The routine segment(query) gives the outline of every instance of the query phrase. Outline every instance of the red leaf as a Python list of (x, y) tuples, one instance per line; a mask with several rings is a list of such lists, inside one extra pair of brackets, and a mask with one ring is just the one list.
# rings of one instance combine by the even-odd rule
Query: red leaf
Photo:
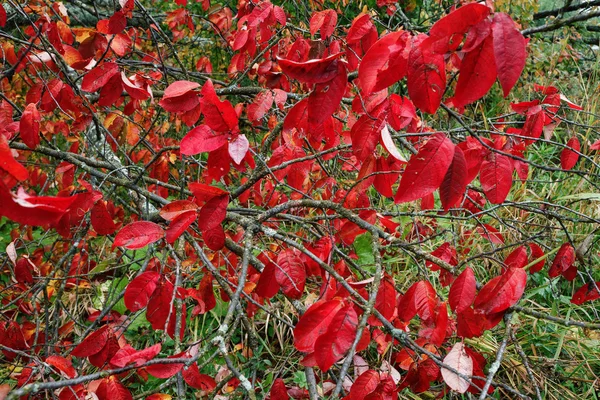
[(571, 137), (567, 143), (567, 147), (562, 150), (560, 157), (561, 165), (563, 169), (567, 170), (571, 170), (578, 162), (580, 149), (581, 149), (579, 140), (575, 137)]
[(224, 247), (225, 243), (225, 234), (223, 229), (221, 225), (219, 225), (214, 228), (208, 230), (202, 233), (204, 242), (208, 248), (214, 251), (220, 250)]
[(226, 193), (211, 198), (200, 210), (198, 214), (198, 226), (201, 231), (205, 232), (217, 227), (223, 222), (226, 216), (228, 201), (229, 203), (229, 195)]
[(168, 221), (172, 221), (182, 214), (187, 213), (191, 211), (196, 211), (198, 207), (195, 203), (187, 200), (176, 200), (162, 207), (159, 213), (162, 218)]
[(229, 101), (221, 101), (217, 96), (211, 81), (207, 80), (202, 89), (201, 94), (202, 96), (200, 101), (202, 113), (205, 118), (205, 123), (212, 129), (217, 132), (226, 132), (235, 130), (238, 126), (238, 117), (233, 107)]
[(170, 224), (166, 231), (166, 239), (167, 243), (171, 244), (184, 233), (191, 224), (195, 221), (197, 217), (197, 213), (194, 211), (188, 211), (188, 212), (178, 215)]
[(247, 110), (247, 115), (249, 120), (253, 122), (258, 121), (263, 118), (273, 105), (274, 98), (272, 90), (267, 90), (261, 92), (257, 94), (252, 103), (248, 105)]
[(29, 103), (23, 112), (20, 122), (20, 128), (21, 138), (28, 147), (34, 149), (40, 144), (40, 123), (41, 117), (35, 103)]
[(128, 285), (125, 291), (124, 300), (125, 305), (132, 313), (140, 310), (147, 306), (151, 296), (156, 288), (158, 280), (160, 279), (160, 273), (149, 271), (141, 274), (135, 278)]
[(342, 63), (338, 63), (338, 71), (334, 78), (325, 83), (316, 84), (314, 89), (309, 96), (307, 108), (308, 116), (308, 121), (311, 126), (321, 125), (326, 119), (331, 117), (338, 108), (341, 102), (346, 89), (347, 81), (346, 67)]
[(89, 92), (94, 92), (100, 89), (106, 85), (111, 78), (119, 73), (119, 66), (115, 63), (109, 62), (105, 62), (94, 68), (84, 76), (81, 85), (82, 90)]
[(129, 224), (121, 229), (118, 234), (117, 234), (113, 243), (113, 248), (121, 246), (132, 250), (142, 248), (163, 238), (164, 232), (160, 226), (152, 222), (146, 221), (138, 221)]
[(217, 134), (206, 125), (199, 125), (188, 132), (181, 142), (180, 147), (181, 154), (190, 156), (205, 152), (210, 152), (219, 148), (228, 143), (227, 135), (221, 134)]
[(495, 12), (492, 25), (492, 31), (494, 46), (494, 53), (499, 81), (503, 89), (504, 97), (506, 97), (519, 78), (524, 68), (527, 56), (526, 49), (526, 41), (514, 22), (507, 14)]
[(11, 193), (2, 180), (0, 180), (0, 210), (0, 214), (17, 223), (35, 226), (42, 226), (57, 223), (68, 210), (76, 199), (76, 196), (64, 197), (30, 196), (20, 188), (16, 194)]
[(297, 350), (307, 353), (314, 353), (316, 340), (327, 331), (331, 322), (343, 305), (342, 301), (338, 298), (327, 301), (321, 300), (310, 306), (307, 310), (301, 317), (294, 329), (294, 344)]
[(132, 400), (133, 398), (131, 394), (118, 380), (115, 376), (111, 376), (102, 380), (96, 391), (96, 395), (99, 400)]
[(316, 363), (322, 371), (327, 371), (336, 362), (340, 360), (351, 347), (356, 335), (358, 321), (358, 317), (354, 309), (354, 305), (350, 303), (338, 311), (330, 323), (326, 332), (317, 338), (314, 346)]
[[(532, 262), (544, 256), (544, 252), (540, 246), (535, 243), (530, 243), (529, 246), (531, 252), (531, 256), (529, 262)], [(545, 258), (533, 265), (529, 268), (530, 273), (535, 273), (541, 271), (545, 264)]]
[(380, 381), (380, 377), (378, 372), (373, 370), (367, 370), (358, 377), (353, 384), (348, 395), (345, 399), (348, 400), (361, 400), (365, 399), (370, 394), (375, 391)]
[(422, 198), (434, 192), (442, 184), (444, 177), (452, 162), (455, 149), (455, 145), (442, 133), (440, 132), (433, 135), (423, 147), (419, 150), (418, 154), (412, 156), (402, 176), (398, 190), (395, 197), (395, 203), (401, 203), (408, 202)]
[(277, 58), (279, 65), (284, 73), (293, 79), (309, 84), (326, 82), (334, 78), (338, 73), (337, 59), (344, 53), (339, 52), (322, 59), (314, 59), (304, 62), (300, 62), (279, 58)]
[(337, 14), (335, 10), (329, 9), (323, 11), (317, 12), (312, 15), (309, 26), (311, 35), (314, 36), (316, 31), (320, 29), (321, 39), (323, 40), (327, 40), (327, 38), (333, 34), (335, 27), (337, 23)]
[(45, 362), (48, 364), (53, 366), (63, 373), (67, 378), (75, 378), (77, 375), (77, 373), (73, 366), (71, 361), (61, 356), (53, 355), (46, 358)]
[(389, 131), (387, 123), (381, 131), (381, 141), (384, 147), (390, 154), (393, 157), (397, 160), (406, 163), (406, 160), (399, 151), (394, 142)]
[(24, 166), (14, 159), (12, 151), (9, 146), (7, 138), (2, 134), (0, 134), (0, 168), (8, 173), (13, 176), (16, 180), (20, 181), (24, 181), (28, 178), (29, 174), (27, 170)]
[(106, 204), (101, 199), (94, 204), (92, 208), (90, 217), (91, 223), (93, 227), (97, 234), (103, 236), (112, 234), (116, 231), (116, 226), (111, 216), (106, 207)]
[[(157, 378), (162, 379), (167, 379), (175, 375), (183, 368), (184, 364), (182, 363), (157, 363), (145, 367), (145, 370), (151, 375)], [(172, 356), (168, 357), (169, 359), (182, 358), (183, 354), (177, 354)]]
[(130, 347), (126, 347), (121, 349), (114, 355), (110, 361), (111, 364), (117, 367), (121, 368), (131, 363), (135, 363), (136, 366), (140, 366), (153, 359), (160, 353), (161, 349), (161, 344), (159, 343), (152, 346), (142, 350), (138, 351)]
[(72, 357), (73, 356), (82, 358), (91, 356), (100, 352), (108, 342), (110, 332), (109, 329), (110, 329), (108, 325), (105, 325), (94, 332), (93, 332), (86, 337), (71, 353)]
[(592, 301), (600, 298), (600, 292), (599, 294), (598, 289), (600, 282), (591, 282), (584, 285), (577, 290), (572, 296), (571, 303), (578, 305), (580, 305), (588, 301)]
[(499, 313), (516, 304), (523, 294), (525, 289), (527, 278), (527, 274), (522, 268), (508, 268), (497, 280), (493, 279), (482, 288), (475, 300), (475, 308), (484, 311), (487, 315)]
[(470, 3), (459, 8), (437, 21), (431, 28), (429, 33), (431, 38), (427, 40), (434, 44), (435, 51), (441, 54), (451, 51), (455, 51), (463, 41), (464, 35), (468, 32), (469, 28), (483, 21), (490, 13), (490, 9), (486, 6), (482, 4)]
[(505, 259), (504, 263), (507, 267), (512, 268), (522, 268), (526, 265), (527, 261), (527, 252), (525, 246), (519, 246)]
[(196, 203), (200, 205), (205, 203), (212, 198), (217, 196), (221, 196), (227, 194), (227, 192), (217, 187), (197, 182), (193, 182), (188, 185), (190, 190), (196, 198)]
[(270, 262), (266, 263), (265, 267), (261, 273), (257, 285), (255, 289), (255, 293), (261, 297), (266, 298), (271, 298), (275, 296), (279, 290), (280, 286), (277, 282), (275, 277), (276, 267), (274, 263)]
[(200, 87), (200, 83), (182, 80), (174, 82), (167, 87), (164, 92), (163, 96), (163, 100), (166, 99), (175, 98), (184, 95), (197, 88)]
[(273, 383), (273, 384), (270, 391), (270, 399), (273, 400), (289, 400), (290, 398), (287, 392), (287, 389), (284, 382), (282, 378), (277, 378)]
[(359, 161), (363, 161), (372, 154), (378, 144), (382, 127), (385, 126), (383, 121), (379, 119), (375, 120), (371, 118), (367, 115), (363, 115), (351, 128), (352, 150), (354, 155), (356, 156)]
[[(397, 295), (392, 278), (388, 276), (382, 282), (376, 297), (375, 308), (384, 317), (389, 321), (393, 320), (396, 309), (397, 301)], [(374, 316), (370, 316), (368, 322), (372, 326), (382, 326), (384, 323)]]
[(359, 76), (359, 84), (365, 96), (384, 89), (392, 85), (407, 75), (409, 53), (411, 48), (410, 43), (411, 38), (409, 33), (404, 31), (398, 31), (389, 34), (380, 39), (370, 47), (360, 63), (358, 72)]
[(305, 267), (302, 261), (293, 250), (288, 249), (283, 251), (278, 255), (276, 264), (275, 277), (277, 282), (281, 287), (283, 293), (287, 296), (294, 299), (300, 298), (304, 290), (306, 278), (306, 274)]
[(553, 261), (553, 262), (549, 270), (549, 277), (552, 278), (556, 277), (565, 272), (570, 268), (571, 268), (575, 261), (575, 251), (573, 247), (570, 243), (564, 243), (559, 250)]
[(512, 183), (513, 164), (507, 156), (495, 153), (491, 153), (482, 163), (480, 174), (480, 180), (482, 188), (488, 200), (494, 204), (499, 204), (503, 203), (511, 189)]
[(7, 20), (7, 14), (5, 9), (3, 5), (1, 3), (0, 5), (0, 27), (5, 27)]
[(464, 310), (472, 305), (476, 295), (476, 280), (473, 272), (470, 267), (466, 267), (464, 271), (460, 274), (451, 286), (448, 299), (451, 309), (458, 314), (464, 311)]
[(455, 94), (452, 100), (453, 105), (459, 109), (481, 98), (487, 93), (494, 83), (497, 76), (493, 50), (494, 50), (492, 37), (488, 36), (479, 46), (466, 54), (461, 63), (459, 78), (456, 87)]
[(146, 313), (146, 318), (155, 330), (164, 330), (167, 320), (172, 321), (177, 317), (172, 306), (174, 287), (172, 283), (166, 280), (159, 284), (153, 292), (149, 300)]
[(416, 107), (429, 114), (434, 114), (437, 110), (439, 106), (446, 87), (446, 79), (445, 64), (443, 55), (434, 52), (427, 48), (423, 48), (421, 44), (423, 39), (416, 38), (413, 42), (413, 46), (409, 56), (408, 67), (408, 77), (407, 81), (409, 96)]
[(465, 158), (464, 153), (459, 147), (455, 147), (455, 149), (452, 161), (448, 169), (440, 186), (440, 200), (445, 211), (456, 206), (464, 196), (468, 183), (468, 175), (467, 162)]
[(398, 303), (398, 317), (401, 321), (406, 322), (410, 321), (417, 314), (424, 320), (428, 320), (435, 316), (435, 312), (438, 302), (437, 295), (434, 289), (428, 281), (418, 281), (413, 284), (400, 299)]
[(200, 373), (198, 367), (196, 363), (192, 363), (191, 365), (182, 371), (183, 378), (188, 385), (196, 389), (201, 390), (205, 394), (212, 391), (216, 388), (216, 384), (215, 380), (211, 377), (207, 375)]

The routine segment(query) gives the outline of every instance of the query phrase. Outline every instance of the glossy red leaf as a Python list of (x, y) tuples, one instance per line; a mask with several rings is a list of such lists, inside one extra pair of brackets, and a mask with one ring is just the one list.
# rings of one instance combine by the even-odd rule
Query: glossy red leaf
[(287, 392), (287, 389), (284, 382), (282, 378), (276, 378), (269, 392), (271, 400), (289, 400), (290, 398)]
[(0, 204), (3, 204), (0, 208), (0, 214), (17, 223), (35, 226), (42, 226), (57, 223), (61, 218), (69, 209), (77, 198), (76, 196), (62, 197), (40, 196), (30, 196), (20, 187), (15, 195), (11, 192), (1, 179), (0, 181)]
[(187, 213), (191, 211), (196, 211), (198, 207), (195, 203), (187, 200), (175, 200), (166, 205), (162, 207), (159, 213), (162, 218), (168, 221), (172, 221), (182, 214)]
[(147, 306), (150, 298), (155, 290), (160, 277), (159, 273), (152, 271), (147, 271), (134, 278), (128, 285), (125, 291), (124, 300), (125, 305), (129, 311), (134, 312), (138, 311)]
[[(530, 263), (544, 256), (545, 254), (541, 247), (535, 243), (530, 243), (529, 246), (531, 254), (529, 261)], [(545, 264), (545, 258), (533, 265), (529, 268), (530, 273), (534, 273), (538, 272), (542, 270)]]
[(457, 278), (453, 283), (450, 289), (448, 300), (451, 309), (458, 314), (464, 311), (464, 310), (472, 305), (476, 295), (476, 280), (473, 272), (470, 267), (466, 267), (465, 269)]
[(142, 350), (138, 351), (130, 347), (126, 347), (121, 349), (114, 355), (110, 361), (111, 364), (115, 366), (120, 368), (124, 367), (129, 364), (133, 363), (137, 366), (140, 366), (155, 358), (160, 352), (162, 345), (158, 343), (154, 345)]
[(189, 211), (179, 215), (174, 219), (171, 222), (169, 226), (166, 231), (166, 239), (167, 243), (171, 244), (175, 242), (187, 229), (196, 219), (197, 215), (196, 211)]
[(475, 308), (483, 311), (488, 315), (502, 312), (518, 302), (524, 292), (527, 280), (527, 273), (521, 268), (508, 268), (501, 276), (488, 282), (481, 290), (475, 300)]
[(190, 156), (206, 152), (211, 152), (223, 146), (228, 143), (228, 139), (227, 135), (215, 133), (208, 125), (199, 125), (188, 132), (181, 142), (180, 147), (181, 154)]
[(392, 85), (407, 75), (408, 63), (408, 59), (411, 48), (411, 38), (408, 32), (400, 30), (389, 34), (383, 37), (370, 47), (360, 63), (358, 71), (359, 77), (359, 84), (365, 96), (384, 89)]
[(211, 81), (207, 80), (202, 89), (201, 94), (202, 96), (200, 101), (202, 113), (205, 118), (205, 124), (207, 125), (213, 130), (217, 132), (226, 132), (235, 130), (238, 126), (238, 118), (234, 108), (229, 101), (221, 101), (217, 96)]
[(8, 141), (4, 135), (0, 134), (0, 168), (8, 173), (12, 176), (19, 181), (23, 181), (27, 179), (29, 175), (28, 171), (22, 164), (15, 160), (12, 151), (9, 146)]
[(328, 301), (320, 300), (309, 307), (299, 320), (294, 329), (294, 344), (297, 350), (307, 353), (312, 353), (315, 349), (315, 344), (318, 338), (326, 332), (331, 322), (343, 305), (342, 301), (338, 298), (333, 299)]
[(437, 294), (431, 284), (427, 281), (418, 281), (413, 284), (400, 299), (398, 303), (398, 317), (401, 321), (408, 322), (417, 314), (424, 320), (428, 320), (435, 316), (435, 311), (438, 304)]
[(279, 290), (280, 286), (275, 277), (275, 272), (277, 268), (274, 263), (270, 262), (266, 263), (265, 267), (261, 273), (257, 285), (255, 289), (255, 293), (264, 298), (271, 298), (275, 296)]
[(279, 65), (284, 73), (293, 79), (309, 84), (326, 82), (334, 78), (338, 73), (338, 58), (344, 53), (335, 53), (325, 58), (319, 59), (313, 59), (303, 62), (299, 62), (281, 58), (277, 58)]
[(197, 88), (200, 87), (200, 83), (183, 80), (174, 82), (168, 86), (165, 90), (163, 95), (163, 99), (175, 98), (184, 95)]
[(198, 367), (196, 363), (192, 363), (189, 367), (183, 369), (182, 374), (183, 378), (188, 385), (196, 389), (201, 390), (205, 394), (215, 389), (216, 385), (215, 380), (211, 377), (207, 375), (200, 373)]
[(390, 154), (393, 157), (397, 160), (403, 162), (407, 162), (396, 146), (390, 133), (390, 132), (388, 127), (386, 123), (383, 127), (381, 131), (381, 141), (384, 147)]
[(481, 166), (480, 177), (481, 186), (488, 200), (493, 204), (499, 204), (503, 203), (511, 189), (512, 183), (513, 164), (507, 156), (495, 153), (491, 153), (483, 162)]
[(223, 222), (226, 216), (228, 201), (229, 203), (229, 194), (222, 194), (217, 196), (213, 197), (204, 204), (198, 214), (198, 226), (201, 231), (205, 232), (217, 227)]
[(570, 243), (564, 243), (561, 247), (556, 255), (550, 268), (548, 274), (551, 279), (558, 276), (565, 272), (570, 268), (571, 268), (575, 261), (575, 251), (573, 247)]
[(327, 371), (336, 362), (340, 360), (351, 347), (356, 335), (358, 322), (358, 317), (354, 309), (354, 305), (351, 303), (340, 309), (331, 321), (326, 332), (317, 338), (314, 347), (316, 363), (322, 371)]
[(91, 210), (90, 219), (92, 226), (98, 235), (104, 236), (113, 234), (116, 230), (116, 226), (110, 214), (107, 209), (104, 201), (100, 200), (94, 204)]
[(477, 100), (484, 96), (489, 90), (495, 82), (497, 74), (494, 58), (494, 49), (492, 37), (488, 36), (478, 47), (467, 53), (461, 62), (459, 77), (452, 102), (455, 107), (460, 108)]
[(74, 378), (77, 376), (77, 372), (73, 366), (71, 361), (61, 356), (53, 355), (46, 358), (45, 362), (50, 365), (54, 367), (64, 374), (68, 378)]
[(249, 121), (256, 122), (260, 120), (265, 116), (272, 106), (274, 99), (273, 92), (269, 90), (261, 92), (257, 94), (252, 103), (249, 104), (247, 108), (247, 114)]
[(580, 143), (577, 137), (571, 137), (567, 143), (567, 147), (562, 150), (560, 155), (561, 167), (565, 170), (571, 170), (577, 163), (579, 159), (579, 153), (581, 149)]
[(304, 264), (297, 254), (293, 251), (289, 249), (283, 251), (278, 255), (276, 263), (275, 276), (277, 282), (280, 286), (284, 294), (290, 298), (297, 299), (301, 297), (304, 290), (306, 278), (306, 273)]
[(108, 324), (104, 326), (93, 332), (86, 337), (71, 353), (72, 356), (83, 358), (84, 357), (88, 357), (98, 353), (102, 350), (107, 343), (109, 338), (110, 333)]
[(445, 211), (455, 207), (461, 200), (463, 198), (467, 188), (468, 180), (468, 171), (467, 162), (465, 158), (464, 153), (459, 147), (455, 147), (454, 156), (453, 154), (452, 162), (449, 167), (440, 186), (439, 192), (442, 205)]
[(131, 223), (122, 228), (116, 236), (113, 244), (113, 248), (121, 246), (131, 250), (142, 248), (163, 238), (164, 232), (160, 226), (152, 222), (146, 221), (138, 221)]
[(509, 268), (523, 268), (527, 263), (528, 258), (527, 253), (525, 246), (518, 246), (514, 251), (510, 253), (504, 261), (504, 264)]
[[(383, 317), (389, 321), (392, 321), (395, 315), (397, 300), (397, 295), (392, 278), (389, 276), (382, 280), (375, 301), (375, 308)], [(368, 322), (371, 326), (382, 326), (383, 324), (379, 319), (372, 315), (369, 317)]]
[(219, 225), (215, 227), (206, 231), (202, 232), (204, 242), (208, 248), (214, 251), (221, 250), (225, 245), (225, 235), (223, 227)]
[(146, 318), (155, 330), (164, 330), (168, 320), (172, 321), (175, 317), (175, 315), (173, 304), (173, 297), (174, 287), (172, 283), (166, 280), (157, 284), (156, 288), (153, 292), (148, 302), (146, 313)]
[(375, 120), (364, 114), (352, 127), (351, 131), (352, 147), (353, 154), (356, 156), (359, 161), (363, 161), (373, 153), (376, 147), (379, 142), (381, 129), (385, 126), (383, 121), (379, 119)]
[(358, 377), (353, 384), (348, 395), (345, 399), (348, 400), (361, 400), (365, 399), (368, 395), (375, 391), (380, 382), (380, 377), (378, 372), (373, 370), (367, 370)]
[(222, 196), (228, 193), (227, 192), (217, 187), (197, 182), (193, 182), (188, 185), (190, 190), (196, 198), (196, 203), (200, 205), (205, 203), (214, 197), (218, 196)]
[(311, 35), (314, 36), (316, 32), (320, 30), (321, 39), (326, 40), (332, 35), (335, 29), (337, 22), (337, 14), (335, 10), (329, 9), (318, 12), (313, 13), (310, 20), (309, 26)]
[(116, 376), (110, 376), (110, 377), (103, 379), (96, 391), (96, 395), (99, 400), (132, 400), (133, 398), (131, 394), (127, 388), (118, 380)]
[(94, 68), (85, 75), (81, 83), (81, 87), (83, 91), (90, 92), (95, 92), (100, 89), (104, 87), (113, 76), (119, 74), (119, 68), (116, 63), (108, 62), (104, 62)]
[(315, 126), (323, 123), (326, 119), (331, 117), (338, 108), (342, 100), (344, 94), (346, 90), (347, 80), (346, 68), (343, 63), (338, 63), (338, 72), (329, 82), (316, 84), (314, 89), (309, 96), (307, 108), (309, 125)]
[[(159, 363), (150, 365), (145, 367), (145, 370), (151, 375), (157, 378), (162, 379), (167, 379), (175, 375), (180, 371), (181, 371), (184, 365), (183, 363), (174, 363)], [(182, 353), (167, 357), (170, 359), (180, 358), (184, 358)]]
[(431, 137), (424, 146), (421, 147), (417, 154), (411, 157), (402, 176), (398, 190), (395, 196), (395, 203), (402, 203), (416, 200), (424, 197), (432, 193), (439, 188), (443, 181), (445, 175), (452, 162), (455, 149), (455, 145), (443, 133), (439, 132), (431, 136)]
[(40, 144), (40, 125), (41, 117), (36, 105), (37, 104), (31, 103), (26, 106), (21, 116), (20, 125), (20, 130), (21, 138), (28, 147), (34, 149)]
[(580, 305), (586, 302), (595, 300), (600, 298), (600, 293), (598, 290), (600, 282), (590, 282), (585, 284), (576, 291), (573, 295), (571, 301), (572, 304)]
[(506, 97), (519, 78), (525, 66), (527, 54), (526, 49), (526, 41), (514, 22), (507, 14), (501, 13), (495, 13), (493, 18), (492, 29), (494, 53), (498, 78), (503, 89), (504, 97)]
[(408, 66), (407, 81), (409, 96), (416, 107), (429, 114), (434, 114), (438, 109), (446, 87), (446, 79), (445, 64), (443, 55), (435, 53), (428, 48), (420, 45), (423, 39), (416, 38), (413, 42), (413, 46), (409, 56)]
[(451, 51), (455, 51), (459, 47), (470, 28), (484, 20), (490, 13), (490, 9), (483, 4), (471, 3), (458, 8), (436, 22), (434, 24), (429, 31), (430, 37), (428, 41), (434, 44), (435, 51), (442, 54)]

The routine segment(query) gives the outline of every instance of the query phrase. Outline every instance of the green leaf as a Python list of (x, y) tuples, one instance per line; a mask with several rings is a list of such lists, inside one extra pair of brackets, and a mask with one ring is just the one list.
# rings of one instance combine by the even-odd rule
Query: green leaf
[(371, 234), (367, 232), (356, 237), (353, 245), (355, 252), (358, 257), (358, 263), (361, 265), (373, 265), (375, 261), (373, 253), (372, 242), (372, 238)]

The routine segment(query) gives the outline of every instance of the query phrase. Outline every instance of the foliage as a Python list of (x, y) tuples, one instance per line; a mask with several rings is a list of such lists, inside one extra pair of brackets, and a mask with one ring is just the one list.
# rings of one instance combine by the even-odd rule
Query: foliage
[[(561, 85), (536, 79), (556, 60), (533, 56), (548, 54), (544, 42), (531, 36), (570, 25), (568, 18), (523, 29), (509, 14), (536, 11), (525, 3), (472, 2), (280, 2), (239, 0), (235, 5), (203, 1), (148, 2), (133, 0), (68, 3), (31, 0), (25, 5), (12, 1), (0, 8), (3, 71), (0, 110), (0, 192), (3, 274), (0, 280), (0, 346), (8, 372), (0, 386), (0, 398), (118, 399), (223, 398), (301, 398), (390, 399), (419, 395), (543, 398), (556, 382), (576, 398), (587, 396), (598, 362), (596, 313), (600, 276), (592, 267), (598, 262), (598, 140), (595, 129), (595, 102), (578, 104)], [(543, 379), (546, 360), (573, 353), (575, 339), (585, 347), (584, 365), (566, 366), (558, 361), (552, 375)]]

